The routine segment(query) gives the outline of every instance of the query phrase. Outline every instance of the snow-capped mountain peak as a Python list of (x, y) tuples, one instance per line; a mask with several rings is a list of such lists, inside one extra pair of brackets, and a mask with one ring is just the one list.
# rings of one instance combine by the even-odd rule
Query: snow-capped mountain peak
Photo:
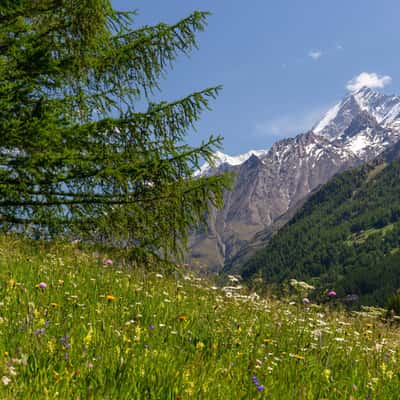
[(218, 150), (215, 154), (214, 160), (215, 158), (215, 163), (220, 165), (224, 163), (226, 163), (232, 166), (239, 165), (246, 161), (247, 160), (253, 155), (258, 156), (256, 157), (261, 157), (266, 154), (269, 150), (251, 150), (247, 152), (236, 156), (230, 156), (219, 151)]
[[(320, 141), (322, 148), (328, 146), (327, 142), (345, 157), (370, 158), (378, 154), (387, 146), (400, 138), (400, 96), (389, 96), (369, 88), (364, 87), (350, 93), (342, 100), (329, 109), (320, 121), (312, 128), (311, 133), (315, 135), (315, 140)], [(214, 169), (241, 165), (253, 155), (264, 160), (270, 151), (278, 162), (284, 162), (291, 147), (300, 145), (295, 141), (290, 139), (278, 141), (270, 150), (252, 150), (236, 156), (231, 156), (219, 151), (214, 154), (214, 165), (205, 163), (195, 175), (212, 174)]]
[(258, 156), (256, 157), (261, 157), (267, 154), (269, 150), (251, 150), (247, 152), (236, 156), (230, 156), (220, 151), (216, 151), (213, 156), (214, 160), (214, 166), (210, 166), (207, 162), (202, 166), (198, 174), (199, 175), (205, 174), (214, 168), (218, 168), (224, 164), (231, 166), (235, 166), (243, 164), (246, 161), (253, 155)]
[(399, 116), (400, 110), (400, 96), (388, 96), (376, 91), (374, 91), (368, 88), (362, 88), (353, 94), (356, 101), (362, 110), (367, 112), (373, 116), (378, 123), (382, 123), (385, 125), (392, 123)]
[[(350, 129), (354, 132), (354, 127), (357, 126), (357, 121), (362, 120), (364, 124), (364, 128), (377, 124), (382, 128), (395, 129), (400, 130), (400, 96), (389, 96), (366, 87), (364, 87), (348, 94), (343, 100), (327, 111), (323, 118), (316, 124), (312, 130), (316, 135), (320, 135), (331, 141), (342, 140), (349, 136), (347, 131)], [(365, 124), (366, 119), (369, 119), (369, 123)], [(358, 143), (361, 145), (362, 141), (358, 139)]]

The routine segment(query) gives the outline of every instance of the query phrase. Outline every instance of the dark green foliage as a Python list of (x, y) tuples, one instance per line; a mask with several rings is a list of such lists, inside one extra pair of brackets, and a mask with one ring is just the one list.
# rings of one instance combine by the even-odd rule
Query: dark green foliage
[(398, 289), (398, 291), (389, 297), (387, 301), (386, 306), (387, 309), (389, 314), (391, 314), (393, 313), (397, 315), (400, 315), (400, 292)]
[[(174, 102), (150, 103), (150, 96), (158, 87), (158, 81), (179, 54), (187, 54), (196, 46), (195, 33), (204, 29), (207, 13), (197, 12), (173, 25), (162, 24), (131, 30), (134, 14), (113, 11), (110, 0), (13, 0), (0, 3), (0, 222), (2, 228), (37, 232), (41, 235), (71, 234), (109, 244), (133, 247), (137, 254), (178, 255), (184, 246), (188, 228), (202, 221), (210, 205), (219, 206), (229, 179), (225, 176), (193, 178), (193, 173), (203, 159), (210, 162), (211, 154), (221, 141), (220, 137), (211, 137), (197, 149), (183, 144), (187, 130), (192, 127), (218, 92), (218, 87), (205, 89)], [(137, 110), (137, 104), (149, 103), (145, 111)]]
[(357, 295), (362, 304), (384, 304), (388, 296), (400, 288), (400, 162), (398, 159), (387, 164), (377, 162), (344, 173), (335, 177), (318, 192), (310, 198), (296, 215), (271, 241), (268, 246), (259, 252), (243, 266), (243, 276), (247, 279), (260, 275), (266, 283), (283, 282), (290, 278), (305, 280), (316, 284), (321, 295), (326, 289), (335, 288), (341, 298), (350, 295)]

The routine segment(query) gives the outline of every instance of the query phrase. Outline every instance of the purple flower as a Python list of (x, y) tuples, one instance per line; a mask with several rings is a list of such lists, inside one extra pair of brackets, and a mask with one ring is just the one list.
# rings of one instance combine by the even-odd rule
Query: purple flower
[(71, 346), (70, 341), (69, 343), (69, 338), (66, 334), (65, 336), (60, 339), (60, 340), (63, 345), (65, 349), (69, 349)]
[(255, 375), (253, 375), (252, 378), (252, 380), (254, 384), (257, 388), (258, 391), (260, 392), (264, 391), (264, 386), (260, 384), (260, 383)]
[(253, 383), (258, 386), (260, 385), (260, 384), (256, 376), (253, 375), (252, 378)]
[(61, 343), (63, 343), (67, 342), (68, 344), (69, 337), (66, 335), (60, 339)]
[(43, 289), (47, 288), (47, 283), (45, 282), (40, 282), (37, 286), (39, 287), (37, 288)]
[(335, 297), (337, 294), (335, 290), (331, 290), (326, 294), (330, 297)]
[(41, 328), (35, 331), (35, 335), (41, 335), (45, 333), (45, 329), (43, 328)]
[(151, 324), (149, 327), (149, 330), (153, 331), (155, 329), (155, 325)]

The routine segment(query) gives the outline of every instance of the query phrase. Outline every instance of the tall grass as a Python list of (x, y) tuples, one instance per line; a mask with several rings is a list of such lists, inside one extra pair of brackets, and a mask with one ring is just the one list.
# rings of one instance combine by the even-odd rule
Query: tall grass
[(0, 399), (7, 399), (214, 399), (398, 399), (400, 391), (399, 358), (399, 333), (396, 328), (382, 323), (370, 314), (349, 316), (322, 306), (258, 298), (235, 287), (221, 290), (181, 269), (167, 275), (143, 269), (128, 270), (84, 253), (71, 245), (41, 246), (4, 236), (0, 240)]

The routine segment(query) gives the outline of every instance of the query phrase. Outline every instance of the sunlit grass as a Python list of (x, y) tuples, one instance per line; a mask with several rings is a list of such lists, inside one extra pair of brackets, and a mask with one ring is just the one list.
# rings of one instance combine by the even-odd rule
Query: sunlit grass
[(400, 387), (399, 374), (399, 335), (396, 327), (381, 322), (370, 313), (351, 316), (316, 305), (270, 299), (264, 300), (237, 288), (239, 283), (232, 281), (232, 287), (222, 290), (205, 281), (179, 270), (166, 274), (143, 269), (128, 270), (120, 268), (117, 262), (85, 254), (73, 246), (58, 245), (45, 249), (8, 237), (0, 237), (1, 288), (0, 311), (0, 398), (5, 399), (299, 399), (398, 399)]

